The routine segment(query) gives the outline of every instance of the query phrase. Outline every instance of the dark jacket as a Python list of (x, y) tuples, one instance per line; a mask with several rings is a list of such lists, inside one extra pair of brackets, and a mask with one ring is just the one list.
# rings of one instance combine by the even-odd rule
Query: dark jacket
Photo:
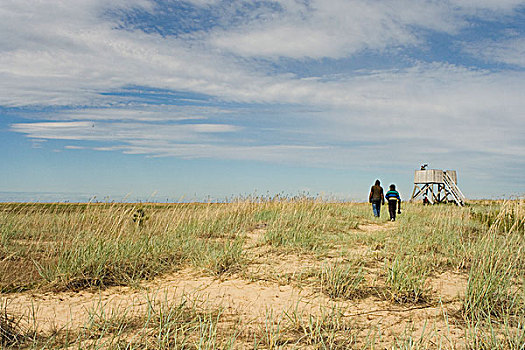
[(369, 202), (382, 202), (384, 205), (385, 200), (384, 199), (383, 189), (381, 186), (375, 185), (371, 187), (371, 190), (369, 196)]

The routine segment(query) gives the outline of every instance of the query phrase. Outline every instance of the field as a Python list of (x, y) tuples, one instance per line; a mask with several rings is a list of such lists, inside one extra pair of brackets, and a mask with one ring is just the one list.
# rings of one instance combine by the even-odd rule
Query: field
[(381, 219), (374, 219), (367, 203), (331, 203), (301, 198), (290, 200), (277, 198), (272, 200), (245, 200), (224, 204), (0, 204), (0, 339), (2, 348), (25, 349), (473, 349), (525, 349), (525, 201), (479, 201), (466, 206), (405, 204), (397, 222), (389, 222), (384, 207)]

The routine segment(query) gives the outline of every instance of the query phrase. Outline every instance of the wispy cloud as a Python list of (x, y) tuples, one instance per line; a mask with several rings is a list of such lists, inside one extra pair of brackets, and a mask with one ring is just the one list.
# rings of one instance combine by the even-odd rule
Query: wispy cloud
[(523, 68), (525, 67), (525, 38), (521, 37), (508, 38), (510, 39), (496, 41), (492, 40), (487, 40), (472, 44), (467, 44), (465, 48), (466, 51), (480, 58), (493, 62), (503, 63)]
[(411, 26), (419, 26), (453, 32), (458, 27), (454, 20), (449, 19), (450, 11), (446, 11), (446, 6), (441, 6), (437, 3), (423, 3), (416, 1), (400, 1), (388, 3), (378, 2), (337, 0), (328, 2), (324, 1), (301, 2), (289, 1), (279, 1), (284, 11), (276, 13), (265, 21), (254, 21), (232, 30), (217, 30), (210, 35), (210, 42), (217, 47), (245, 56), (307, 58), (321, 58), (326, 57), (339, 58), (349, 56), (363, 50), (385, 50), (399, 46), (409, 46), (417, 44), (421, 40)]
[(212, 134), (239, 131), (240, 128), (231, 125), (209, 124), (162, 125), (160, 128), (157, 124), (134, 123), (106, 123), (80, 121), (76, 122), (50, 122), (28, 123), (19, 123), (12, 125), (12, 130), (27, 134), (30, 138), (53, 139), (89, 141), (117, 141), (140, 140), (176, 140), (181, 141), (202, 140), (208, 138), (213, 139)]
[[(119, 100), (116, 96), (109, 97), (101, 94), (124, 86), (135, 85), (203, 93), (228, 100), (248, 102), (302, 102), (300, 96), (309, 96), (319, 85), (296, 80), (287, 75), (268, 75), (256, 61), (246, 61), (224, 53), (224, 48), (235, 54), (253, 56), (320, 57), (341, 57), (350, 55), (365, 49), (380, 50), (416, 44), (424, 39), (416, 28), (420, 27), (445, 32), (452, 32), (463, 26), (465, 21), (451, 3), (424, 3), (407, 0), (392, 3), (356, 1), (312, 2), (305, 6), (290, 0), (280, 2), (283, 10), (268, 19), (253, 18), (245, 27), (217, 28), (203, 33), (164, 37), (156, 33), (115, 29), (118, 18), (103, 16), (111, 9), (94, 0), (80, 2), (81, 6), (60, 6), (38, 2), (23, 3), (8, 1), (1, 16), (2, 32), (6, 33), (0, 47), (4, 51), (0, 59), (0, 86), (5, 93), (0, 97), (0, 104), (7, 106), (42, 105), (99, 105)], [(124, 10), (138, 7), (155, 13), (155, 4), (144, 1), (112, 3), (110, 8)], [(479, 8), (512, 9), (511, 2), (499, 8), (494, 2), (487, 2)], [(460, 2), (463, 7), (472, 3)]]

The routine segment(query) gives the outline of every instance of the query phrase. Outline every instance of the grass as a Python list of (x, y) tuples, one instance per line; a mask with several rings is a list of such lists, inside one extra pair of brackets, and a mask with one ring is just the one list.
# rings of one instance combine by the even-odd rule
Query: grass
[[(175, 270), (185, 263), (190, 262), (202, 265), (213, 274), (220, 274), (229, 269), (230, 265), (239, 262), (241, 243), (228, 246), (213, 240), (236, 237), (254, 223), (253, 216), (253, 204), (240, 203), (233, 208), (222, 205), (203, 205), (195, 204), (136, 208), (132, 205), (81, 205), (77, 208), (71, 205), (46, 205), (41, 212), (37, 212), (36, 206), (0, 205), (1, 234), (0, 271), (7, 272), (0, 279), (0, 291), (11, 292), (42, 286), (48, 286), (57, 290), (91, 287), (132, 284), (144, 279), (149, 279), (166, 272)], [(138, 224), (136, 213), (140, 208), (146, 214)], [(24, 269), (24, 274), (17, 273), (11, 269), (17, 265)], [(10, 278), (15, 275), (29, 278)]]
[(320, 349), (349, 349), (356, 345), (356, 334), (358, 329), (354, 327), (353, 323), (344, 317), (342, 310), (336, 307), (331, 308), (321, 308), (316, 315), (306, 314), (296, 309), (289, 310), (276, 315), (271, 309), (267, 311), (264, 322), (253, 336), (255, 349), (309, 348)]
[[(466, 319), (471, 322), (488, 321), (507, 321), (525, 313), (525, 237), (522, 224), (523, 218), (522, 206), (507, 201), (500, 209), (486, 232), (477, 243), (473, 255), (473, 263), (470, 270), (468, 288), (465, 296), (463, 312)], [(516, 219), (514, 223), (509, 223), (508, 217)]]
[(7, 308), (8, 310), (8, 301), (4, 299), (0, 299), (0, 348), (7, 347), (14, 347), (22, 345), (25, 342), (33, 337), (34, 337), (34, 332), (27, 328), (22, 325), (21, 319), (9, 314)]
[(336, 299), (340, 298), (351, 299), (364, 295), (363, 286), (365, 281), (364, 270), (358, 266), (352, 264), (347, 266), (339, 264), (329, 263), (323, 266), (320, 271), (318, 277), (320, 281), (322, 291), (330, 297)]
[(428, 299), (429, 291), (425, 284), (428, 273), (423, 265), (415, 259), (400, 258), (396, 258), (393, 262), (387, 265), (386, 277), (390, 299), (397, 303), (410, 303), (414, 304), (427, 301)]
[(321, 202), (304, 200), (292, 203), (288, 202), (278, 203), (279, 213), (273, 215), (273, 220), (269, 221), (266, 233), (264, 237), (265, 243), (275, 247), (283, 248), (287, 251), (318, 252), (327, 249), (327, 240), (337, 240), (338, 234), (346, 232), (352, 229), (357, 229), (361, 213), (354, 207), (342, 205), (336, 206)]
[(468, 286), (464, 298), (462, 310), (463, 316), (467, 324), (468, 349), (525, 349), (525, 237), (523, 225), (524, 218), (523, 213), (524, 205), (523, 201), (509, 201), (504, 203), (493, 213), (484, 211), (482, 215), (474, 215), (475, 218), (487, 225), (487, 229), (474, 246), (472, 262), (469, 274)]
[(217, 276), (234, 272), (244, 263), (243, 246), (243, 240), (237, 238), (233, 241), (217, 242), (209, 242), (198, 247), (193, 255), (193, 264), (198, 267), (200, 267), (210, 274)]
[[(303, 200), (298, 202), (281, 201), (277, 202), (238, 202), (227, 204), (179, 204), (175, 205), (89, 204), (0, 204), (1, 235), (0, 256), (0, 292), (12, 292), (44, 286), (59, 290), (132, 284), (176, 269), (189, 262), (217, 276), (242, 263), (242, 235), (262, 222), (267, 226), (265, 237), (266, 243), (278, 248), (308, 252), (317, 251), (325, 248), (327, 234), (333, 239), (342, 232), (356, 227), (358, 220), (350, 208), (333, 206), (323, 203)], [(25, 271), (23, 275), (13, 270), (17, 265)]]
[[(322, 295), (331, 304), (312, 312), (299, 309), (276, 312), (269, 310), (266, 316), (256, 321), (244, 319), (239, 315), (189, 296), (177, 301), (154, 295), (143, 304), (114, 309), (102, 304), (91, 309), (86, 324), (78, 329), (61, 329), (52, 334), (33, 334), (4, 307), (0, 319), (2, 347), (35, 349), (74, 348), (102, 349), (242, 349), (313, 348), (317, 349), (380, 348), (419, 349), (431, 347), (443, 335), (433, 332), (410, 331), (389, 335), (390, 343), (384, 344), (385, 334), (369, 329), (370, 324), (354, 311), (350, 312), (341, 306), (358, 305), (368, 297), (397, 310), (408, 310), (439, 304), (440, 297), (430, 285), (446, 272), (464, 276), (468, 281), (460, 297), (453, 300), (459, 305), (447, 324), (464, 330), (464, 348), (525, 349), (525, 204), (523, 200), (475, 203), (463, 208), (450, 205), (426, 206), (406, 204), (395, 224), (387, 223), (386, 219), (374, 220), (368, 204), (330, 203), (302, 198), (291, 200), (280, 198), (274, 200), (251, 200), (209, 204), (0, 204), (0, 293), (16, 295), (20, 292), (102, 290), (111, 286), (139, 286), (143, 281), (187, 267), (213, 278), (250, 278), (250, 282), (269, 281)], [(287, 255), (293, 263), (276, 264)], [(456, 346), (448, 337), (445, 348)]]
[(7, 310), (4, 309), (0, 316), (0, 344), (4, 346), (10, 346), (15, 345), (20, 342), (22, 336), (18, 330), (13, 318), (7, 314)]

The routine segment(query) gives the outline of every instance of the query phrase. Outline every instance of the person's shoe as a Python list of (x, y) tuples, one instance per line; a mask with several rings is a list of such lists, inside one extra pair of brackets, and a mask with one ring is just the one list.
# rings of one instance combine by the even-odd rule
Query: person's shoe
[(393, 218), (391, 218), (391, 221), (395, 221), (395, 219)]

